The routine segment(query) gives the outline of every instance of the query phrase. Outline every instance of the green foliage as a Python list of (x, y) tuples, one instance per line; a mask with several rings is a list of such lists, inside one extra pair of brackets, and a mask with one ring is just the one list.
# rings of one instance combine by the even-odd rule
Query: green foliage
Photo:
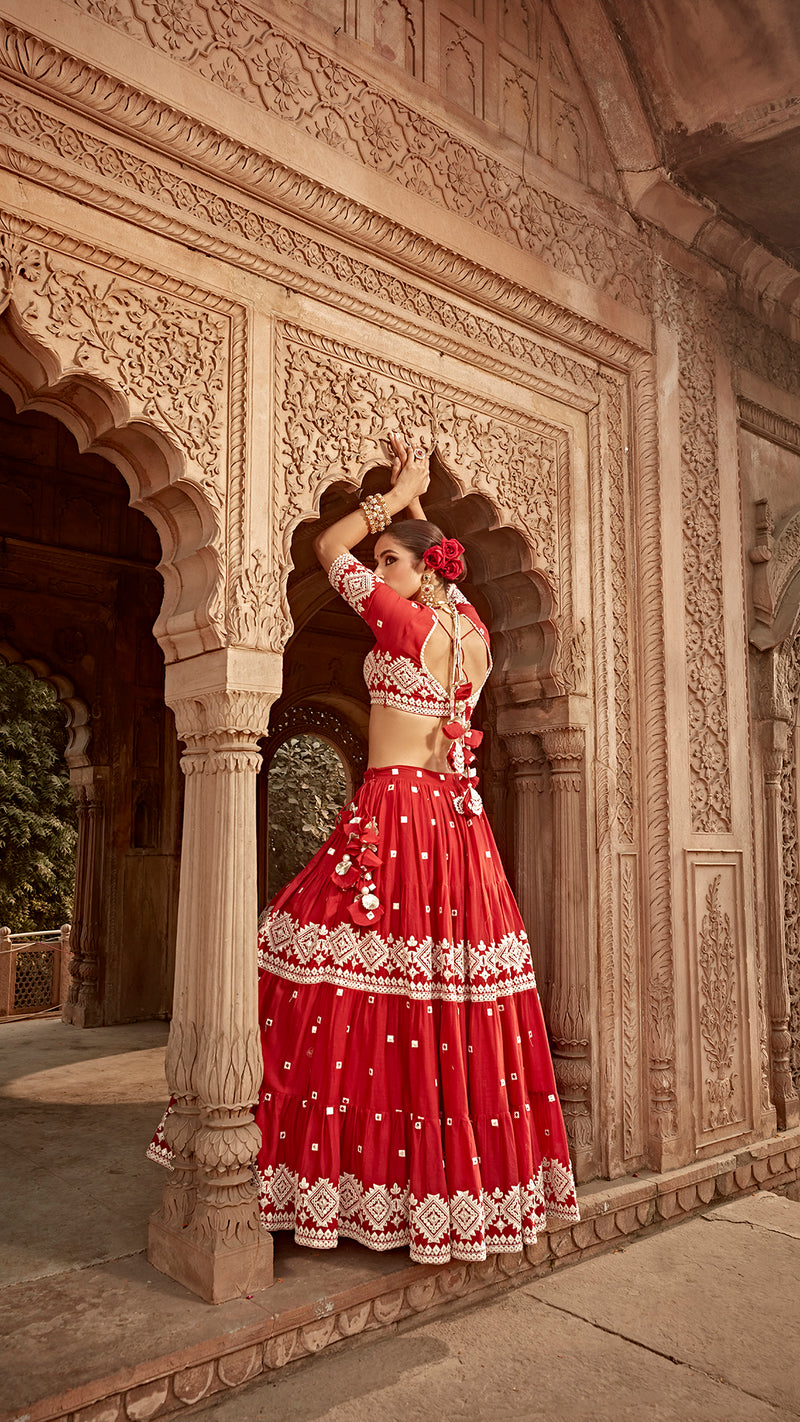
[(346, 800), (346, 781), (342, 762), (337, 752), (327, 743), (311, 735), (303, 734), (289, 739), (279, 747), (272, 760), (269, 771), (269, 898), (273, 897), (308, 861), (332, 832), (338, 811)]
[(76, 816), (64, 754), (66, 735), (63, 713), (49, 684), (34, 679), (24, 667), (0, 666), (0, 922), (18, 933), (56, 928), (71, 919), (77, 837)]

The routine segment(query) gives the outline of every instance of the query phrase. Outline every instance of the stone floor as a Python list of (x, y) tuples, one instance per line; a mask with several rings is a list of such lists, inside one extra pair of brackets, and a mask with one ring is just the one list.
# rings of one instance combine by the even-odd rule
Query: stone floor
[(425, 1422), (441, 1418), (467, 1422), (680, 1422), (787, 1422), (800, 1416), (800, 1204), (766, 1192), (718, 1208), (708, 1214), (494, 1298), (428, 1321), (410, 1320), (391, 1336), (301, 1362), (201, 1409), (204, 1422), (314, 1422)]
[[(351, 1244), (325, 1254), (296, 1248), (284, 1235), (276, 1238), (276, 1283), (272, 1289), (216, 1308), (203, 1303), (148, 1267), (144, 1254), (147, 1217), (159, 1199), (162, 1173), (144, 1159), (143, 1148), (162, 1108), (165, 1026), (153, 1023), (83, 1032), (49, 1019), (0, 1025), (3, 1239), (0, 1249), (1, 1417), (40, 1422), (134, 1422), (196, 1408), (223, 1422), (278, 1418), (283, 1422), (413, 1422), (445, 1414), (462, 1422), (547, 1418), (549, 1422), (633, 1422), (645, 1417), (661, 1422), (759, 1422), (800, 1417), (800, 1370), (796, 1340), (800, 1316), (800, 1204), (768, 1192), (752, 1194), (546, 1277), (501, 1278), (502, 1294), (448, 1304), (445, 1313), (420, 1316), (432, 1297), (442, 1298), (445, 1279), (410, 1264), (405, 1250), (378, 1256)], [(334, 1312), (342, 1344), (247, 1382), (269, 1347), (271, 1368), (292, 1357), (298, 1336), (306, 1353), (327, 1346)], [(375, 1334), (347, 1339), (362, 1327), (365, 1307)], [(244, 1385), (203, 1402), (209, 1387)]]

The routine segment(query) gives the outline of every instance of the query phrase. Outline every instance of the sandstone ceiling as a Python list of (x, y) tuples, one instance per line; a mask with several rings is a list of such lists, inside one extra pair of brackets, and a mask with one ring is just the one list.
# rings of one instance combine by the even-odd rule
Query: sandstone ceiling
[(676, 181), (714, 203), (796, 267), (800, 267), (800, 0), (604, 0), (606, 12), (626, 54), (641, 102), (649, 117), (662, 163)]

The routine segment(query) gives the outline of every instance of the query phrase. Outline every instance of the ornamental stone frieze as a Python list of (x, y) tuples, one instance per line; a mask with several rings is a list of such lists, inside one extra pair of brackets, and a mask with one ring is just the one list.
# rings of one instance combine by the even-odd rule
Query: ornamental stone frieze
[[(620, 215), (618, 228), (600, 220), (588, 227), (584, 212), (540, 180), (521, 183), (518, 170), (490, 152), (491, 130), (486, 131), (487, 146), (475, 144), (466, 125), (462, 136), (392, 92), (391, 70), (380, 81), (325, 49), (330, 26), (319, 27), (320, 44), (312, 42), (307, 25), (302, 35), (293, 32), (291, 23), (240, 3), (234, 11), (215, 5), (173, 0), (75, 0), (75, 7), (113, 27), (138, 44), (150, 47), (273, 120), (291, 125), (329, 153), (354, 161), (423, 199), (468, 220), (517, 247), (643, 311), (649, 296), (649, 255)], [(597, 148), (591, 171), (604, 170), (603, 187), (616, 187), (613, 163), (605, 152), (595, 123), (590, 136), (586, 126), (591, 104), (564, 91), (579, 82), (567, 48), (555, 26), (548, 50), (551, 57), (552, 115), (539, 150), (574, 177), (589, 177), (588, 143)], [(498, 75), (502, 97), (501, 124), (519, 141), (525, 106), (532, 103), (532, 89), (545, 78), (512, 44), (515, 62), (491, 60), (486, 83)], [(444, 47), (445, 69), (460, 56), (465, 69), (455, 91), (461, 99), (472, 90), (476, 43), (481, 49), (487, 41), (461, 32)], [(4, 47), (11, 63), (26, 65), (25, 40), (15, 27), (7, 26)], [(537, 105), (524, 121), (524, 147), (529, 147), (533, 115), (551, 112)], [(482, 76), (478, 85), (481, 94), (488, 93)]]
[(689, 782), (692, 831), (708, 834), (731, 831), (732, 825), (728, 722), (728, 681), (720, 523), (720, 499), (715, 367), (714, 316), (704, 292), (691, 282), (664, 271), (659, 293), (661, 318), (677, 333), (679, 349), (679, 398), (685, 631), (688, 692), (689, 749)]

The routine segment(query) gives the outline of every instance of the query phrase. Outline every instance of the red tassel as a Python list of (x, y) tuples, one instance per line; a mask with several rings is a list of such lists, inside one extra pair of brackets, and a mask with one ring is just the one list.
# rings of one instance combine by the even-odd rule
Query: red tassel
[(450, 739), (455, 741), (461, 738), (465, 734), (466, 726), (454, 721), (446, 723), (443, 728), (444, 734)]

